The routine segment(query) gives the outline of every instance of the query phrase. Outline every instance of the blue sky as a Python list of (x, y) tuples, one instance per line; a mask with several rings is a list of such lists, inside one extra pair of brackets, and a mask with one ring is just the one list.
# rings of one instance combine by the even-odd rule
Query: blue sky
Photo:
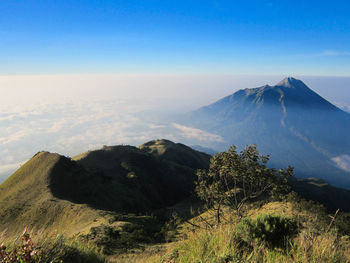
[(350, 76), (350, 1), (267, 1), (188, 1), (177, 0), (171, 1), (118, 1), (78, 0), (74, 1), (50, 0), (0, 0), (0, 74), (61, 74), (92, 73), (170, 73), (259, 74)]

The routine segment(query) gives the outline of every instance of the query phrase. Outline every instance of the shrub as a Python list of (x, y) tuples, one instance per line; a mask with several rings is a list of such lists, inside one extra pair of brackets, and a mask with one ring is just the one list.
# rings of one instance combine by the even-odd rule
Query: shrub
[(253, 246), (256, 244), (260, 245), (264, 245), (273, 248), (278, 247), (285, 248), (289, 242), (298, 232), (297, 222), (294, 219), (282, 216), (265, 215), (259, 215), (256, 219), (244, 218), (237, 224), (236, 229), (236, 237), (241, 240)]

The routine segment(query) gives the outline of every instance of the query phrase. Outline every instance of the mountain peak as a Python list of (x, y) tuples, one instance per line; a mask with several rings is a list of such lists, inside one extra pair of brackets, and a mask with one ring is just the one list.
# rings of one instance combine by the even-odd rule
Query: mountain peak
[(283, 83), (287, 82), (290, 83), (296, 81), (301, 81), (293, 77), (290, 76), (285, 78), (280, 82), (285, 82)]
[(281, 86), (291, 88), (298, 88), (302, 87), (304, 88), (307, 86), (300, 80), (296, 79), (292, 77), (286, 77), (275, 86)]

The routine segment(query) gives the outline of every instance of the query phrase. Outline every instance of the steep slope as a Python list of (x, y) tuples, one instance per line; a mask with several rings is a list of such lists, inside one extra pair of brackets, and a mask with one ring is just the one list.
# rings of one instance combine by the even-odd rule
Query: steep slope
[(302, 81), (291, 78), (287, 78), (274, 86), (265, 85), (259, 88), (240, 90), (210, 105), (188, 114), (183, 121), (188, 125), (220, 135), (224, 138), (224, 143), (216, 145), (217, 149), (221, 150), (232, 144), (242, 147), (248, 144), (257, 144), (262, 153), (271, 154), (272, 166), (282, 167), (289, 164), (296, 167), (296, 175), (300, 177), (319, 177), (339, 186), (350, 187), (350, 173), (337, 167), (331, 159), (341, 155), (350, 155), (350, 115), (336, 107), (307, 87)]

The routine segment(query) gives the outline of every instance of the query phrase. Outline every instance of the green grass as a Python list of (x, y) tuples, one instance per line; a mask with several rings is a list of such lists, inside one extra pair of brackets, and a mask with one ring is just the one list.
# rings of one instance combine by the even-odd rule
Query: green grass
[[(199, 229), (187, 224), (182, 225), (182, 234), (178, 241), (168, 244), (161, 249), (158, 248), (157, 252), (151, 247), (142, 252), (131, 254), (127, 254), (116, 258), (114, 262), (165, 262), (180, 263), (201, 262), (205, 263), (214, 262), (284, 262), (314, 263), (321, 262), (350, 262), (350, 238), (338, 231), (328, 214), (318, 213), (316, 204), (304, 201), (299, 203), (289, 202), (274, 202), (263, 205), (250, 206), (250, 214), (251, 218), (260, 218), (262, 214), (266, 214), (273, 213), (271, 215), (292, 218), (299, 223), (298, 234), (293, 238), (289, 240), (288, 246), (284, 247), (275, 247), (259, 242), (247, 243), (237, 236), (237, 230), (236, 225), (238, 220), (234, 215), (230, 216), (235, 220), (231, 223), (223, 224), (216, 228), (207, 229), (203, 228)], [(209, 218), (210, 215), (204, 213), (203, 217)], [(229, 217), (229, 210), (226, 210), (226, 217)]]

